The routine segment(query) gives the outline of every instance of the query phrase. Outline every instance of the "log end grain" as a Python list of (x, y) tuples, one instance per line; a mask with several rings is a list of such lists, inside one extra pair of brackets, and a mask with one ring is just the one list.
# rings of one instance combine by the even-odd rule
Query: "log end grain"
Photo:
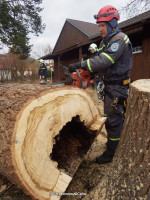
[[(6, 176), (12, 180), (26, 191), (26, 193), (31, 195), (36, 199), (46, 200), (47, 199), (55, 199), (56, 197), (49, 194), (52, 192), (65, 192), (74, 174), (97, 134), (105, 122), (105, 118), (102, 118), (98, 108), (89, 95), (83, 90), (70, 87), (66, 87), (62, 88), (58, 88), (52, 89), (43, 93), (39, 92), (38, 96), (34, 96), (26, 102), (18, 109), (18, 113), (14, 113), (16, 120), (11, 138), (11, 147), (10, 145), (12, 165), (10, 165), (13, 169), (12, 178), (6, 171)], [(23, 94), (25, 94), (25, 90), (24, 88)], [(21, 89), (19, 94), (21, 97)]]

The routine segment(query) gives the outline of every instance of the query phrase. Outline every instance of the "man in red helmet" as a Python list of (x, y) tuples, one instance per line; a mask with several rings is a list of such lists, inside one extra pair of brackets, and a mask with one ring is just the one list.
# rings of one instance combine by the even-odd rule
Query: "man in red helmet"
[(103, 80), (105, 85), (104, 106), (104, 114), (108, 117), (106, 121), (105, 125), (107, 132), (108, 137), (107, 138), (106, 149), (104, 153), (100, 156), (95, 159), (98, 164), (103, 164), (109, 162), (111, 162), (116, 150), (117, 146), (119, 142), (122, 128), (123, 124), (124, 112), (124, 100), (128, 97), (129, 81), (130, 72), (132, 64), (132, 46), (128, 37), (128, 36), (121, 31), (118, 26), (118, 20), (120, 19), (118, 10), (114, 7), (109, 5), (102, 8), (98, 13), (99, 14), (94, 16), (97, 20), (96, 22), (99, 26), (100, 32), (102, 39), (99, 48), (99, 54), (93, 58), (88, 59), (88, 60), (68, 65), (70, 72), (72, 72), (79, 68), (87, 70), (91, 73), (97, 72), (101, 71), (103, 75)]

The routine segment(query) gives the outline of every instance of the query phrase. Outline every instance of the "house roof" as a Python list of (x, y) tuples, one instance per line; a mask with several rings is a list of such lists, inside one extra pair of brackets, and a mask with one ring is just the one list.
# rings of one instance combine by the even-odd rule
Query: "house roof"
[(77, 47), (82, 46), (86, 39), (86, 43), (90, 42), (90, 40), (93, 36), (100, 35), (99, 30), (97, 25), (89, 22), (87, 22), (71, 19), (66, 19), (66, 20), (62, 29), (59, 36), (52, 53), (52, 57), (53, 56), (63, 51), (68, 51), (68, 48), (71, 49), (69, 48), (73, 49)]
[(79, 30), (90, 38), (90, 37), (94, 37), (92, 36), (99, 34), (99, 28), (97, 24), (95, 24), (87, 22), (76, 20), (72, 19), (68, 19), (66, 20)]
[(145, 22), (146, 20), (150, 20), (150, 10), (146, 12), (145, 12), (134, 17), (124, 21), (120, 23), (119, 24), (120, 29), (121, 28), (125, 28), (125, 27), (140, 23), (141, 22)]
[[(59, 37), (54, 48), (53, 52), (57, 44), (61, 35), (64, 30), (64, 29), (66, 22), (70, 23), (70, 24), (85, 35), (90, 40), (94, 38), (100, 37), (99, 29), (98, 25), (93, 23), (87, 22), (71, 19), (66, 19), (66, 21), (63, 27)], [(127, 28), (140, 23), (144, 23), (148, 21), (150, 21), (150, 10), (134, 17), (124, 21), (118, 24), (121, 29)], [(52, 59), (53, 55), (53, 53), (52, 51), (52, 54), (49, 54), (42, 57), (43, 59), (47, 59), (51, 57)], [(75, 46), (74, 48), (76, 48)]]
[[(43, 59), (43, 60), (52, 59), (52, 53), (48, 53), (50, 54), (47, 54), (39, 58), (38, 59), (38, 60)], [(47, 57), (48, 57), (48, 58), (47, 59)]]
[[(56, 43), (54, 48), (52, 54), (51, 53), (47, 55), (41, 57), (38, 59), (49, 59), (53, 58), (55, 53), (57, 52), (55, 51), (58, 45), (58, 41), (59, 42), (62, 35), (66, 27), (67, 22), (68, 23), (81, 33), (87, 37), (88, 39), (89, 40), (93, 38), (93, 36), (95, 37), (100, 36), (98, 25), (93, 23), (87, 22), (71, 19), (66, 19), (66, 20), (62, 29)], [(74, 43), (73, 41), (74, 45), (73, 43), (70, 47), (75, 48), (76, 48), (76, 45), (81, 45), (80, 42)], [(68, 47), (66, 48), (67, 50), (68, 48)]]

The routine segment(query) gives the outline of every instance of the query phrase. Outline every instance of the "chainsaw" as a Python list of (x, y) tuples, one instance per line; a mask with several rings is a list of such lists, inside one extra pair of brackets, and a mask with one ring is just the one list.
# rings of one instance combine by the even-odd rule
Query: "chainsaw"
[(69, 71), (68, 67), (64, 66), (63, 65), (63, 69), (65, 77), (65, 85), (72, 85), (72, 86), (85, 89), (89, 87), (95, 82), (95, 78), (91, 78), (90, 75), (91, 74), (87, 71), (80, 69), (76, 69), (76, 71), (71, 73)]

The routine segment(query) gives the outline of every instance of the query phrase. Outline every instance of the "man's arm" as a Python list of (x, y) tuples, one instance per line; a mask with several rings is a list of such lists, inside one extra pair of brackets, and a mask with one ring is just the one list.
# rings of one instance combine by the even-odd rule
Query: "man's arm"
[(122, 54), (124, 50), (127, 46), (128, 45), (125, 41), (124, 38), (119, 38), (121, 39), (117, 39), (114, 41), (110, 41), (110, 44), (109, 44), (107, 49), (101, 53), (100, 52), (99, 56), (95, 56), (94, 58), (91, 58), (85, 61), (82, 61), (81, 64), (81, 68), (83, 67), (87, 69), (90, 72), (94, 72), (105, 69), (109, 67), (113, 64), (115, 64), (115, 63)]

